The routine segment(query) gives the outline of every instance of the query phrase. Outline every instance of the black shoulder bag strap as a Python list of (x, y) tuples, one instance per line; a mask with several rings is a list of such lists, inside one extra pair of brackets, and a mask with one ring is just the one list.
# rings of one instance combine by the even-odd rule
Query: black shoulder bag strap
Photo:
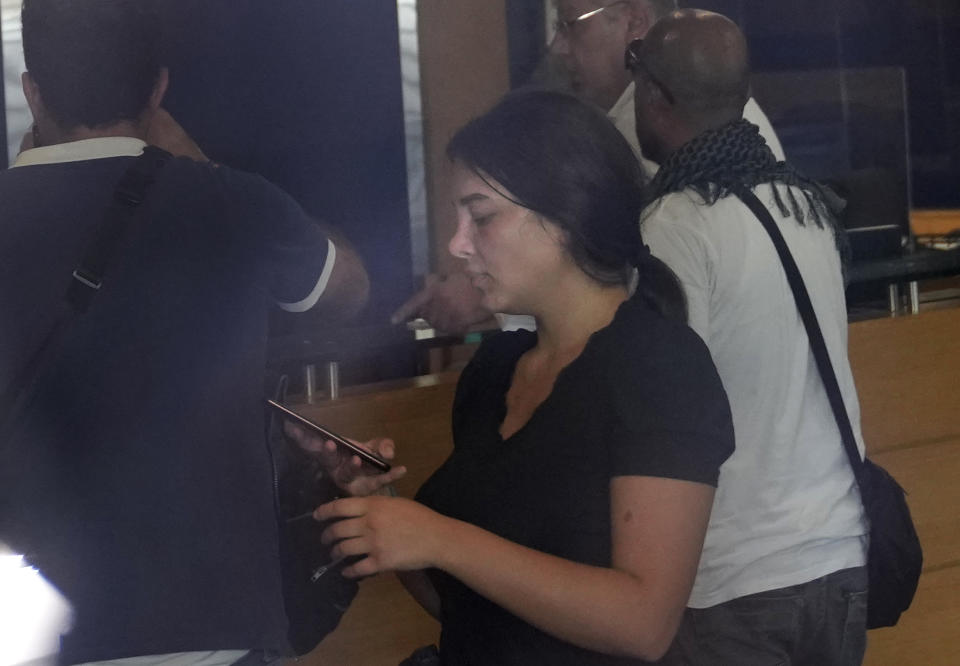
[(778, 227), (767, 209), (752, 192), (741, 188), (736, 193), (758, 218), (768, 233), (781, 259), (801, 317), (842, 438), (842, 442), (857, 483), (865, 513), (869, 521), (869, 549), (867, 557), (868, 599), (866, 625), (868, 629), (895, 625), (902, 613), (909, 608), (916, 592), (923, 562), (922, 548), (902, 488), (886, 470), (859, 455), (855, 437), (820, 327), (799, 270)]
[(799, 270), (782, 234), (769, 211), (751, 190), (740, 188), (734, 192), (750, 209), (759, 220), (769, 235), (780, 257), (800, 315), (806, 329), (810, 345), (841, 435), (842, 442), (862, 495), (865, 490), (863, 483), (863, 460), (860, 455), (855, 437), (826, 345), (808, 293)]
[(146, 146), (143, 152), (122, 176), (115, 189), (113, 197), (97, 230), (87, 247), (80, 263), (73, 272), (57, 318), (31, 356), (0, 395), (0, 444), (5, 441), (8, 430), (32, 393), (33, 385), (59, 345), (71, 323), (80, 315), (86, 312), (101, 285), (110, 263), (135, 213), (161, 168), (172, 157), (169, 153), (153, 146)]

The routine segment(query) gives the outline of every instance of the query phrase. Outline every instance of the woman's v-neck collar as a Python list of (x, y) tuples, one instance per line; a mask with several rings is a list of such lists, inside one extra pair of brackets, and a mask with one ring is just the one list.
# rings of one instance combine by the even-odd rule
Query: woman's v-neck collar
[(514, 354), (509, 364), (504, 364), (500, 387), (494, 424), (495, 441), (501, 446), (521, 441), (526, 432), (530, 430), (532, 424), (541, 416), (563, 386), (566, 379), (578, 366), (600, 334), (612, 328), (628, 309), (634, 307), (633, 299), (628, 299), (619, 305), (610, 324), (592, 333), (588, 338), (581, 353), (560, 370), (554, 382), (552, 390), (534, 410), (526, 422), (516, 431), (507, 438), (502, 437), (501, 428), (507, 412), (506, 397), (512, 383), (514, 373), (521, 357), (535, 346), (539, 338), (535, 331), (516, 331), (514, 335), (523, 336), (514, 349)]

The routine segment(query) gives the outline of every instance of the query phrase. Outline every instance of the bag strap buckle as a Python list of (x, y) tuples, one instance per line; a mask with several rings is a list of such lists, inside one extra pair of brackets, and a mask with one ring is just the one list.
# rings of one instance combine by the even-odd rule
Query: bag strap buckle
[(90, 272), (85, 271), (81, 267), (73, 271), (72, 275), (74, 279), (89, 288), (95, 291), (99, 290), (102, 285), (102, 281), (100, 277)]

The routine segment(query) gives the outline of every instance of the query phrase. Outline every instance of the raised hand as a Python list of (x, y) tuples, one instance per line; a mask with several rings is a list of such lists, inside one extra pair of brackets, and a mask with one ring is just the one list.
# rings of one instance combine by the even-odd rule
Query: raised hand
[(473, 286), (469, 277), (464, 273), (454, 273), (446, 277), (433, 274), (427, 276), (423, 289), (414, 295), (392, 315), (391, 322), (397, 324), (416, 317), (421, 317), (430, 323), (438, 331), (455, 334), (462, 334), (472, 326), (492, 318), (492, 313), (481, 304), (482, 292)]

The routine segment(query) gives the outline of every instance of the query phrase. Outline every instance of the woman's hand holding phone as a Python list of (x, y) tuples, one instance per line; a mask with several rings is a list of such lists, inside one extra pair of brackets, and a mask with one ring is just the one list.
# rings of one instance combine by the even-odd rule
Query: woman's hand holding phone
[[(405, 475), (407, 469), (403, 466), (393, 466), (387, 472), (382, 472), (361, 460), (358, 455), (350, 455), (331, 440), (326, 439), (291, 421), (284, 421), (284, 433), (297, 443), (308, 454), (315, 456), (324, 470), (341, 490), (354, 497), (362, 497), (374, 494)], [(386, 461), (392, 460), (395, 454), (395, 448), (392, 439), (380, 438), (363, 443), (349, 440), (356, 446), (376, 455)]]

